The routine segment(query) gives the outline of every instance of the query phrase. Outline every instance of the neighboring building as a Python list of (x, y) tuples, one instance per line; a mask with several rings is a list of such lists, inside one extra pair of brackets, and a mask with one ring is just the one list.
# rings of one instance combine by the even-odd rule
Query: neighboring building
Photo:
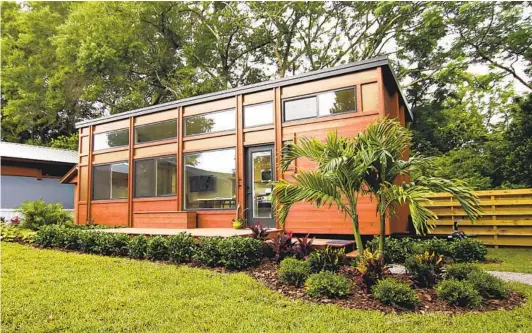
[[(93, 223), (139, 227), (198, 228), (221, 227), (231, 228), (231, 220), (235, 215), (237, 204), (246, 209), (248, 223), (260, 222), (273, 228), (277, 224), (271, 210), (269, 181), (280, 177), (279, 157), (283, 144), (307, 136), (324, 138), (329, 130), (337, 130), (342, 137), (355, 135), (375, 119), (382, 116), (395, 117), (404, 125), (413, 119), (386, 57), (367, 60), (295, 76), (194, 97), (78, 123), (80, 143), (77, 223)], [(292, 208), (285, 225), (287, 230), (301, 233), (324, 234), (352, 234), (351, 222), (334, 208), (317, 209), (301, 202)], [(374, 234), (378, 232), (378, 218), (375, 212), (375, 203), (362, 197), (359, 207), (362, 234)], [(387, 233), (407, 232), (407, 216), (402, 209), (400, 216), (387, 225)], [(283, 176), (288, 177), (302, 168), (313, 167), (307, 161), (299, 160)]]
[(15, 210), (24, 201), (41, 199), (50, 203), (61, 203), (65, 209), (74, 210), (74, 184), (61, 184), (61, 178), (71, 170), (77, 163), (77, 152), (75, 151), (28, 145), (15, 143), (0, 142), (1, 174), (1, 193), (0, 204), (1, 209), (0, 216), (8, 219), (19, 214)]

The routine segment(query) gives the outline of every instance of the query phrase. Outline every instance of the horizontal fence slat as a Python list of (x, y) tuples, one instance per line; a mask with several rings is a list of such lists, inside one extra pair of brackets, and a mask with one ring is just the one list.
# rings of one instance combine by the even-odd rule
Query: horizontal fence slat
[(449, 235), (453, 230), (454, 221), (459, 221), (458, 228), (467, 234), (482, 240), (486, 245), (505, 246), (532, 246), (532, 189), (517, 189), (515, 190), (499, 190), (479, 191), (475, 192), (481, 203), (482, 213), (478, 220), (473, 223), (468, 219), (464, 211), (460, 206), (459, 202), (446, 193), (434, 193), (428, 198), (432, 201), (422, 204), (430, 209), (438, 216), (438, 220), (433, 222), (434, 228), (431, 234), (438, 235)]

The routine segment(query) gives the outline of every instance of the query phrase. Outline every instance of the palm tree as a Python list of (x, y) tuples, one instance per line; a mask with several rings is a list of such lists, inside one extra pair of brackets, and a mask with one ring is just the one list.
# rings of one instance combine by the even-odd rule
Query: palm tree
[(357, 206), (359, 196), (363, 194), (364, 177), (370, 168), (373, 161), (372, 154), (364, 149), (356, 149), (356, 138), (348, 138), (338, 137), (336, 131), (328, 133), (326, 142), (313, 138), (301, 138), (299, 144), (290, 143), (284, 147), (281, 162), (282, 171), (286, 171), (292, 162), (298, 158), (308, 158), (317, 164), (316, 169), (311, 171), (302, 170), (293, 176), (294, 181), (281, 180), (275, 183), (273, 190), (273, 202), (279, 222), (283, 227), (291, 205), (301, 201), (311, 203), (318, 207), (336, 205), (338, 209), (351, 218), (356, 245), (359, 251), (363, 251), (363, 244), (359, 229)]
[[(390, 119), (382, 118), (369, 125), (356, 139), (356, 149), (361, 150), (371, 151), (374, 159), (364, 176), (364, 182), (368, 190), (377, 200), (377, 211), (380, 221), (379, 253), (384, 255), (384, 245), (386, 218), (395, 214), (398, 206), (408, 204), (409, 209), (413, 224), (418, 234), (426, 234), (432, 227), (431, 222), (437, 219), (436, 215), (422, 203), (430, 202), (429, 195), (435, 192), (446, 192), (451, 194), (461, 205), (469, 219), (474, 222), (481, 212), (479, 199), (466, 184), (458, 180), (449, 180), (436, 177), (423, 176), (424, 171), (432, 166), (431, 159), (415, 155), (407, 160), (403, 158), (405, 152), (410, 147), (411, 133), (396, 121)], [(398, 183), (401, 175), (409, 177), (414, 174), (418, 175), (414, 181)]]

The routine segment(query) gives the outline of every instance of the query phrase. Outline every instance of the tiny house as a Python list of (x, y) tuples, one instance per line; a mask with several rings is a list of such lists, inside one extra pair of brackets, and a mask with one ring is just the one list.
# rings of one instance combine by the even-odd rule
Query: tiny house
[[(325, 138), (328, 131), (335, 130), (342, 136), (355, 135), (378, 117), (395, 117), (404, 125), (413, 119), (387, 58), (381, 57), (327, 69), (143, 108), (102, 118), (79, 122), (79, 157), (77, 173), (76, 220), (78, 224), (92, 223), (143, 228), (230, 228), (238, 206), (243, 208), (248, 223), (260, 222), (269, 227), (279, 226), (272, 211), (270, 181), (289, 176), (299, 170), (313, 167), (309, 161), (297, 160), (289, 170), (282, 174), (278, 163), (282, 146), (306, 136)], [(325, 234), (352, 234), (351, 222), (333, 207), (317, 209), (301, 202), (292, 208), (284, 229), (298, 233)], [(358, 207), (362, 234), (376, 234), (378, 230), (378, 217), (375, 212), (375, 203), (368, 197), (361, 200)], [(407, 215), (402, 211), (388, 226), (387, 233), (402, 233), (407, 231)]]

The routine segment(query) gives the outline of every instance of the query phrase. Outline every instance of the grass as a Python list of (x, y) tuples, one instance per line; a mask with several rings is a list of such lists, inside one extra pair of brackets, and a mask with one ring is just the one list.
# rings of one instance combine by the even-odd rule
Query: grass
[[(331, 305), (322, 305), (301, 301), (293, 301), (273, 292), (243, 273), (223, 274), (208, 270), (141, 261), (62, 252), (55, 250), (42, 250), (13, 243), (2, 243), (2, 287), (1, 291), (2, 305), (1, 319), (3, 332), (160, 332), (164, 331), (193, 332), (411, 332), (526, 332), (532, 330), (532, 301), (527, 302), (524, 306), (508, 312), (501, 311), (489, 313), (450, 316), (446, 314), (406, 314), (402, 315), (384, 314), (377, 311), (344, 309)], [(513, 287), (532, 297), (532, 287), (513, 283)]]
[(501, 248), (497, 249), (493, 248), (488, 248), (488, 259), (501, 261), (501, 263), (480, 264), (479, 266), (485, 270), (506, 271), (511, 272), (532, 273), (532, 248)]

